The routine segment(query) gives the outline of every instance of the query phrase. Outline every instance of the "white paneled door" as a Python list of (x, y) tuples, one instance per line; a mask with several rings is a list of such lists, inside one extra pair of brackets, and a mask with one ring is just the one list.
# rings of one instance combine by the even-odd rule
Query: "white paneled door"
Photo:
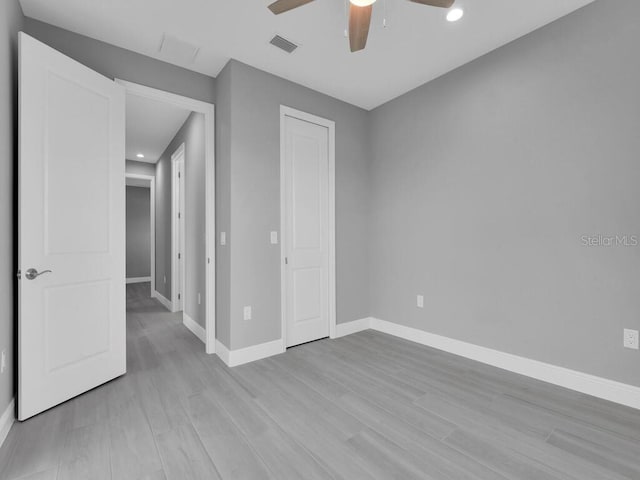
[(19, 262), (19, 340), (18, 415), (21, 421), (125, 373), (126, 369), (124, 212), (125, 96), (123, 87), (26, 35), (20, 33), (20, 59)]
[(325, 126), (290, 116), (285, 116), (283, 140), (283, 189), (284, 215), (283, 232), (285, 263), (283, 305), (286, 331), (285, 338), (288, 347), (329, 336), (330, 300), (330, 279), (329, 262), (330, 238), (329, 211), (330, 207), (329, 168), (329, 129)]

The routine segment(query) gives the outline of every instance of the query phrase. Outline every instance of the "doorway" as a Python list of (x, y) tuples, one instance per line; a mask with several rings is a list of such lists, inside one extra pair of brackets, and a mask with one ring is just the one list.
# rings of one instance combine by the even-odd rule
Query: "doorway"
[(186, 221), (185, 194), (185, 145), (183, 142), (171, 156), (172, 168), (172, 203), (171, 224), (172, 246), (172, 271), (177, 273), (173, 276), (172, 297), (173, 311), (178, 312), (185, 310), (183, 306), (185, 294), (186, 244)]
[(142, 174), (125, 173), (126, 193), (126, 284), (143, 283), (149, 283), (149, 293), (155, 291), (155, 176)]
[[(115, 81), (126, 89), (127, 117), (127, 156), (129, 160), (140, 160), (154, 164), (156, 216), (155, 228), (156, 236), (154, 284), (150, 294), (170, 311), (179, 315), (181, 323), (205, 343), (207, 353), (215, 353), (215, 294), (214, 233), (215, 229), (214, 186), (214, 106), (209, 104), (166, 92), (120, 80)], [(143, 150), (146, 144), (152, 152), (154, 144), (150, 143), (166, 125), (174, 125), (169, 135), (155, 140), (160, 146), (152, 155)], [(136, 117), (145, 127), (134, 127), (135, 118), (130, 118), (130, 109), (146, 105), (147, 111)], [(130, 143), (130, 136), (136, 139)]]
[(282, 261), (281, 275), (282, 335), (285, 348), (326, 337), (335, 337), (336, 321), (335, 270), (335, 122), (283, 106), (280, 113), (281, 123), (281, 253)]

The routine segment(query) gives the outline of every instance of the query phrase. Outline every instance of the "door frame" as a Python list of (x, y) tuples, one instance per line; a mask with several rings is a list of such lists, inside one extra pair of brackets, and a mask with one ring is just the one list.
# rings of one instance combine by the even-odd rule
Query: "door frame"
[(287, 236), (285, 231), (286, 221), (286, 189), (284, 188), (286, 177), (285, 149), (286, 145), (286, 118), (289, 117), (304, 121), (324, 127), (328, 129), (328, 170), (328, 204), (328, 235), (329, 241), (328, 278), (329, 326), (330, 338), (336, 338), (336, 324), (337, 320), (336, 307), (336, 261), (335, 228), (335, 122), (312, 114), (280, 104), (280, 233), (281, 259), (280, 263), (281, 317), (281, 338), (283, 351), (286, 350), (287, 317), (286, 312), (287, 299), (286, 280), (286, 269), (285, 260), (287, 247), (286, 242)]
[(155, 176), (150, 175), (127, 173), (125, 171), (125, 178), (149, 181), (150, 183), (150, 262), (151, 290), (152, 294), (155, 290), (155, 260), (156, 262), (155, 253)]
[(115, 79), (116, 83), (125, 87), (126, 94), (159, 101), (199, 113), (204, 114), (205, 132), (205, 216), (205, 238), (207, 263), (206, 267), (205, 312), (205, 347), (208, 354), (215, 354), (216, 335), (215, 322), (215, 308), (216, 304), (215, 293), (216, 288), (215, 279), (216, 252), (215, 247), (215, 108), (213, 104), (201, 101), (119, 79)]
[[(171, 156), (171, 180), (172, 184), (171, 193), (172, 197), (171, 220), (171, 236), (172, 240), (171, 247), (171, 284), (172, 290), (171, 294), (172, 312), (182, 311), (184, 313), (186, 261), (187, 256), (186, 249), (186, 230), (185, 226), (186, 222), (185, 194), (184, 189), (186, 183), (184, 177), (182, 180), (182, 188), (179, 187), (180, 182), (178, 176), (178, 165), (181, 161), (183, 175), (185, 171), (185, 143), (181, 143)], [(182, 267), (182, 276), (178, 275), (179, 269), (178, 255), (179, 253)], [(178, 212), (180, 212), (180, 228), (178, 228), (176, 220)], [(180, 291), (181, 297), (177, 298)]]

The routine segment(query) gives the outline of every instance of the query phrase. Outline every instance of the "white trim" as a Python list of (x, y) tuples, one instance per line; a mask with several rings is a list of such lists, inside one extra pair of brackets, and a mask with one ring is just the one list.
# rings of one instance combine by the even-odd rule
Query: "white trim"
[(152, 276), (147, 276), (149, 277), (132, 277), (126, 278), (126, 284), (131, 284), (140, 283), (151, 282)]
[(128, 94), (164, 102), (185, 109), (204, 114), (205, 130), (205, 148), (206, 162), (205, 169), (206, 187), (205, 192), (206, 214), (206, 254), (207, 258), (205, 299), (206, 337), (206, 352), (210, 354), (215, 353), (216, 340), (215, 317), (215, 217), (215, 106), (212, 104), (126, 81), (117, 78), (115, 82), (123, 86)]
[(225, 364), (225, 365), (229, 366), (230, 352), (228, 348), (218, 340), (216, 339), (215, 343), (216, 345), (215, 350), (216, 348), (216, 354)]
[(286, 333), (287, 329), (286, 320), (286, 272), (285, 268), (286, 246), (286, 233), (285, 229), (286, 211), (285, 207), (286, 193), (284, 188), (286, 172), (285, 163), (285, 120), (287, 116), (328, 128), (329, 181), (328, 192), (329, 201), (328, 216), (329, 257), (328, 261), (329, 271), (328, 301), (329, 305), (329, 338), (336, 338), (336, 323), (337, 319), (336, 296), (336, 274), (335, 217), (335, 122), (330, 120), (307, 113), (281, 104), (280, 109), (280, 235), (281, 257), (280, 287), (281, 293), (281, 340), (286, 350)]
[(280, 339), (273, 341), (235, 350), (230, 350), (220, 342), (217, 340), (216, 347), (217, 354), (228, 367), (233, 367), (259, 360), (285, 352), (282, 340)]
[(183, 313), (183, 325), (189, 330), (198, 338), (204, 343), (206, 343), (206, 333), (204, 328), (188, 315), (185, 313)]
[[(172, 240), (171, 245), (171, 298), (174, 312), (184, 310), (185, 299), (186, 295), (185, 289), (186, 265), (186, 230), (185, 226), (186, 222), (185, 193), (184, 189), (186, 184), (185, 179), (178, 176), (179, 172), (184, 176), (186, 160), (185, 162), (185, 143), (181, 143), (171, 156), (171, 236)], [(182, 267), (182, 275), (180, 279), (178, 257), (179, 253)], [(178, 229), (177, 216), (179, 212), (181, 216)], [(181, 295), (179, 299), (177, 295)]]
[(149, 187), (150, 189), (150, 273), (151, 291), (155, 291), (155, 267), (156, 263), (155, 252), (155, 236), (156, 238), (155, 229), (155, 176), (151, 175), (125, 173), (125, 178), (148, 180), (150, 183)]
[(372, 318), (370, 317), (360, 319), (344, 323), (337, 324), (336, 329), (336, 333), (335, 338), (338, 338), (349, 335), (366, 330), (370, 328)]
[(640, 387), (630, 385), (562, 367), (472, 344), (417, 329), (378, 319), (371, 318), (371, 329), (385, 333), (460, 356), (559, 386), (634, 408), (640, 409)]
[(152, 298), (156, 298), (161, 304), (171, 312), (173, 312), (173, 306), (170, 300), (169, 300), (161, 294), (155, 290), (152, 290), (151, 296)]
[(0, 418), (0, 447), (2, 447), (3, 443), (7, 437), (12, 426), (15, 420), (15, 399), (12, 399)]

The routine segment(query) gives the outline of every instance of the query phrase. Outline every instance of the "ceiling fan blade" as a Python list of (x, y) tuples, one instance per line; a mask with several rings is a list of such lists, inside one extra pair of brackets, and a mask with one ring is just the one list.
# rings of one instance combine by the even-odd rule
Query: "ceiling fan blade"
[(409, 0), (415, 3), (421, 4), (429, 6), (445, 8), (450, 8), (455, 2), (455, 0)]
[(350, 4), (349, 23), (349, 36), (351, 53), (364, 49), (366, 45), (369, 31), (373, 4), (372, 5), (361, 7)]
[(275, 15), (280, 14), (304, 5), (313, 1), (314, 0), (278, 0), (268, 6), (268, 7)]

